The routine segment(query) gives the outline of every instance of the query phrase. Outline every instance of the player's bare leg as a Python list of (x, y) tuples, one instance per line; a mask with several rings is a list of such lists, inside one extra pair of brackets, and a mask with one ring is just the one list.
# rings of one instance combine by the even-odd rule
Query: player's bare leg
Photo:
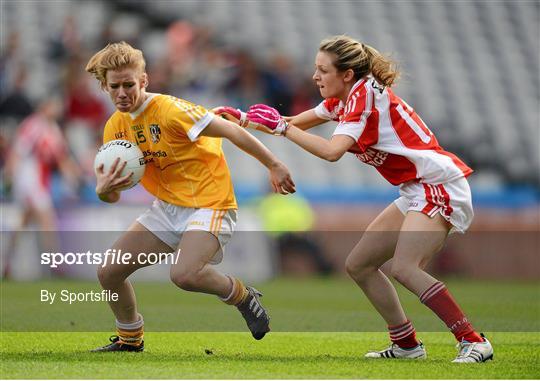
[(361, 239), (349, 255), (346, 261), (346, 270), (351, 277), (362, 289), (372, 304), (385, 320), (389, 326), (394, 326), (402, 323), (407, 320), (398, 298), (396, 290), (386, 275), (379, 268), (392, 257), (398, 240), (399, 234), (404, 217), (397, 207), (392, 203), (382, 212), (376, 218), (368, 227)]
[(407, 318), (400, 303), (396, 290), (386, 275), (380, 270), (381, 266), (393, 256), (396, 247), (404, 217), (398, 208), (392, 203), (370, 224), (362, 238), (347, 259), (346, 268), (349, 274), (362, 289), (370, 301), (387, 323), (390, 337), (392, 343), (389, 348), (381, 351), (369, 351), (365, 356), (369, 358), (426, 358), (426, 353), (424, 347), (416, 338), (416, 333), (412, 324)]
[[(60, 250), (59, 238), (57, 230), (57, 215), (51, 204), (51, 207), (39, 208), (33, 208), (33, 213), (39, 225), (39, 244), (41, 251), (52, 252), (56, 252)], [(50, 269), (52, 274), (58, 276), (62, 276), (62, 268), (58, 268), (54, 269)]]
[[(148, 266), (147, 264), (133, 263), (127, 264), (107, 264), (98, 268), (98, 278), (103, 288), (110, 291), (118, 294), (118, 302), (110, 301), (109, 304), (118, 321), (124, 323), (132, 323), (138, 320), (139, 316), (137, 310), (135, 294), (132, 286), (127, 277), (140, 268)], [(152, 252), (165, 253), (174, 251), (169, 246), (164, 243), (157, 237), (138, 222), (134, 222), (122, 236), (112, 245), (111, 249), (120, 250), (124, 253), (129, 252), (135, 256), (139, 253), (147, 253)]]
[(21, 231), (27, 228), (32, 221), (37, 222), (39, 227), (39, 243), (41, 251), (54, 252), (58, 251), (58, 244), (56, 228), (56, 215), (53, 209), (48, 207), (41, 208), (37, 208), (30, 204), (26, 204), (23, 208), (19, 225), (12, 231), (3, 261), (4, 265), (3, 272), (3, 278), (9, 278), (11, 274), (13, 257), (17, 248), (17, 242)]
[(32, 219), (33, 215), (33, 209), (26, 207), (22, 211), (20, 221), (18, 226), (14, 228), (11, 233), (5, 255), (2, 259), (4, 265), (3, 270), (3, 278), (6, 279), (11, 277), (12, 265), (13, 258), (17, 247), (17, 242), (21, 231), (27, 227)]
[[(109, 305), (116, 318), (118, 335), (111, 338), (111, 343), (95, 350), (96, 351), (140, 351), (144, 350), (143, 331), (143, 320), (137, 309), (136, 297), (131, 283), (127, 278), (138, 269), (149, 265), (144, 263), (140, 263), (121, 264), (110, 264), (98, 267), (98, 278), (103, 288), (119, 295), (117, 301), (109, 301)], [(174, 251), (138, 222), (134, 222), (127, 231), (115, 242), (111, 248), (124, 253), (128, 252), (135, 256), (139, 253), (168, 253)]]
[(266, 333), (270, 330), (268, 314), (260, 302), (259, 297), (263, 295), (252, 287), (245, 287), (239, 279), (227, 276), (214, 269), (209, 263), (220, 248), (218, 240), (213, 234), (205, 231), (189, 231), (184, 233), (179, 246), (180, 254), (180, 261), (171, 267), (171, 280), (181, 288), (185, 290), (213, 294), (221, 298), (225, 303), (236, 306), (242, 314), (254, 338), (258, 340), (263, 338)]
[(404, 221), (398, 242), (392, 266), (392, 276), (412, 292), (443, 321), (452, 332), (460, 344), (460, 349), (455, 362), (483, 362), (493, 357), (493, 350), (491, 344), (480, 334), (475, 331), (461, 309), (444, 284), (427, 273), (423, 269), (444, 244), (451, 226), (440, 214), (431, 218), (419, 212), (409, 212)]
[(201, 292), (216, 295), (220, 297), (226, 297), (229, 293), (231, 289), (231, 283), (230, 278), (208, 265), (220, 248), (219, 241), (213, 234), (206, 231), (193, 230), (184, 232), (178, 249), (180, 250), (180, 260), (172, 265), (170, 272), (171, 281), (181, 288), (187, 291)]
[(410, 211), (405, 218), (402, 227), (392, 264), (392, 276), (412, 292), (419, 296), (430, 286), (436, 282), (437, 280), (423, 270), (426, 266), (445, 243), (450, 227), (449, 223), (439, 214), (432, 218), (422, 213), (418, 212)]

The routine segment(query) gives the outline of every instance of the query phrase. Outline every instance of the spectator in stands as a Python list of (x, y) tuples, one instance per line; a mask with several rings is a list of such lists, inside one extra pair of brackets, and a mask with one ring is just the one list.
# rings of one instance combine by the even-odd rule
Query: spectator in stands
[[(483, 362), (493, 357), (493, 349), (489, 341), (481, 334), (477, 333), (443, 283), (422, 270), (444, 244), (451, 231), (465, 232), (471, 223), (473, 216), (471, 193), (466, 177), (473, 171), (453, 154), (443, 150), (432, 133), (412, 108), (395, 94), (391, 88), (400, 75), (393, 62), (372, 47), (346, 36), (338, 36), (322, 41), (315, 62), (314, 79), (324, 100), (317, 107), (288, 118), (281, 117), (278, 111), (266, 105), (253, 105), (246, 115), (230, 108), (222, 111), (243, 125), (285, 137), (312, 154), (329, 161), (337, 161), (347, 152), (353, 153), (363, 162), (373, 166), (391, 183), (400, 187), (400, 197), (390, 205), (368, 226), (367, 231), (347, 259), (345, 268), (388, 324), (392, 344), (387, 350), (367, 352), (367, 358), (426, 358), (426, 352), (423, 345), (416, 337), (415, 329), (404, 313), (395, 288), (379, 267), (392, 258), (392, 276), (412, 292), (446, 324), (458, 340), (459, 350), (454, 363)], [(330, 141), (305, 131), (329, 120), (337, 121), (338, 125)]]
[(13, 118), (19, 121), (31, 114), (33, 110), (31, 101), (25, 92), (24, 89), (27, 77), (27, 69), (23, 66), (18, 66), (15, 76), (13, 87), (0, 97), (0, 118)]
[(20, 35), (18, 31), (12, 31), (7, 37), (6, 41), (3, 44), (0, 53), (0, 98), (4, 98), (13, 88), (13, 85), (17, 77), (21, 67), (24, 67), (24, 61), (22, 58), (20, 39)]
[(295, 115), (300, 113), (307, 109), (311, 108), (318, 103), (319, 99), (319, 95), (314, 86), (312, 86), (312, 80), (307, 78), (303, 78), (295, 87), (293, 93), (292, 103), (290, 107), (291, 109), (291, 114)]
[(293, 88), (296, 83), (292, 69), (292, 63), (289, 57), (282, 53), (275, 53), (270, 61), (270, 66), (262, 74), (265, 94), (264, 98), (269, 103), (276, 105), (276, 109), (282, 114), (287, 115), (291, 115), (291, 108), (293, 93)]
[(225, 87), (225, 93), (232, 104), (238, 107), (242, 108), (246, 107), (255, 100), (264, 101), (265, 92), (263, 86), (261, 86), (262, 80), (262, 74), (255, 59), (247, 51), (238, 51), (235, 56), (235, 60), (234, 64), (235, 70), (234, 74)]

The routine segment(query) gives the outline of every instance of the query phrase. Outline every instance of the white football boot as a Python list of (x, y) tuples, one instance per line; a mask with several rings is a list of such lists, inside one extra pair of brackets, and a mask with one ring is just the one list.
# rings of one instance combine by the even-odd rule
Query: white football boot
[(396, 344), (392, 343), (387, 349), (380, 351), (369, 351), (365, 355), (366, 358), (386, 358), (409, 359), (426, 359), (427, 355), (426, 351), (422, 343), (413, 348), (405, 349), (400, 347)]
[(456, 358), (451, 362), (456, 363), (478, 363), (487, 361), (493, 359), (493, 348), (491, 344), (483, 334), (480, 334), (484, 341), (482, 342), (469, 342), (464, 340), (457, 344), (458, 354)]

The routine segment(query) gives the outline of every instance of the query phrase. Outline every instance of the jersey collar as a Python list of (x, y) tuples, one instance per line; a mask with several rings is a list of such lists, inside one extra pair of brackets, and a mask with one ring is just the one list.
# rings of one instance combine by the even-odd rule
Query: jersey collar
[(155, 93), (147, 93), (148, 97), (145, 101), (136, 111), (129, 113), (132, 119), (133, 120), (137, 118), (146, 108), (152, 99), (159, 94)]
[(360, 79), (356, 82), (355, 83), (351, 89), (347, 97), (347, 102), (352, 94), (362, 85), (368, 80), (373, 77), (372, 76), (371, 74), (368, 75)]

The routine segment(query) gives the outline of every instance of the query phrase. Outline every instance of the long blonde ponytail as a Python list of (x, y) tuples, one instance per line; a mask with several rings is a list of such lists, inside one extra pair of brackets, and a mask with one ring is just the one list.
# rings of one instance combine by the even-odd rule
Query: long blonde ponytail
[(400, 73), (395, 62), (372, 47), (366, 44), (361, 43), (348, 36), (340, 35), (323, 40), (320, 45), (319, 50), (324, 52), (333, 53), (336, 57), (334, 65), (339, 71), (344, 71), (352, 68), (357, 80), (371, 73), (376, 80), (382, 85), (386, 87), (390, 87), (396, 83), (399, 78)]

